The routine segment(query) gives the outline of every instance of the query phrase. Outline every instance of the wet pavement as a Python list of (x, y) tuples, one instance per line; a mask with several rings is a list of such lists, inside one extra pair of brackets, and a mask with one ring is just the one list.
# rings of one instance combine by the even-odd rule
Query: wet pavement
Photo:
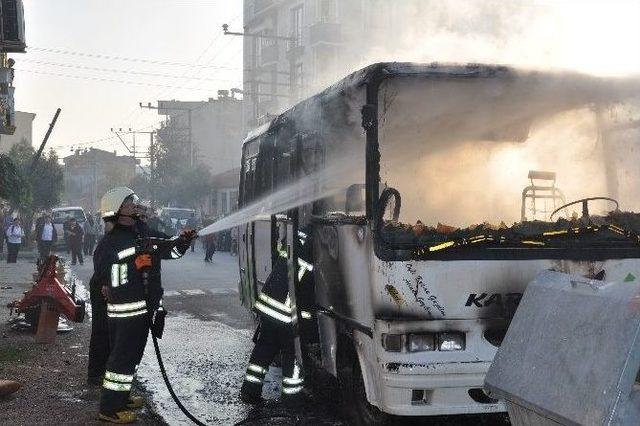
[[(222, 251), (215, 254), (212, 263), (204, 263), (202, 249), (189, 252), (180, 260), (163, 262), (162, 270), (165, 293), (164, 304), (168, 311), (164, 336), (159, 342), (166, 370), (175, 392), (189, 411), (204, 423), (212, 425), (232, 425), (236, 424), (259, 425), (343, 425), (340, 416), (340, 408), (334, 381), (315, 378), (311, 400), (303, 408), (295, 410), (283, 408), (279, 402), (280, 368), (271, 367), (265, 381), (264, 396), (267, 402), (258, 408), (240, 402), (238, 395), (253, 344), (254, 320), (252, 314), (240, 305), (238, 294), (238, 258)], [(171, 397), (163, 381), (151, 340), (149, 340), (143, 360), (138, 370), (138, 379), (154, 412), (171, 425), (188, 425), (193, 424), (179, 409)], [(419, 419), (396, 418), (395, 424), (465, 425), (490, 424), (475, 418)], [(77, 275), (88, 282), (92, 269), (90, 257), (84, 265), (75, 267)]]

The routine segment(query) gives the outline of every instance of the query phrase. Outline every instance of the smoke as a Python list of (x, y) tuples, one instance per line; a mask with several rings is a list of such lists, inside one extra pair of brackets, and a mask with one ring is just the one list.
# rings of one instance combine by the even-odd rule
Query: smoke
[[(312, 90), (319, 90), (337, 79), (367, 65), (377, 62), (419, 62), (491, 63), (511, 65), (528, 69), (569, 70), (607, 76), (640, 73), (640, 59), (636, 41), (640, 39), (640, 28), (637, 24), (637, 18), (640, 14), (640, 3), (635, 1), (505, 0), (404, 0), (400, 1), (371, 0), (363, 2), (343, 1), (343, 16), (361, 16), (362, 19), (340, 19), (342, 36), (344, 41), (339, 60), (331, 72), (316, 73), (316, 84)], [(358, 10), (356, 3), (370, 4), (369, 9)]]
[[(639, 87), (637, 80), (594, 79), (575, 74), (518, 73), (514, 76), (498, 79), (477, 79), (445, 81), (397, 79), (384, 84), (381, 94), (383, 109), (380, 122), (381, 182), (397, 189), (402, 197), (401, 222), (412, 223), (419, 220), (433, 227), (439, 222), (460, 227), (486, 222), (510, 224), (520, 220), (521, 196), (524, 187), (530, 184), (527, 178), (529, 170), (549, 171), (557, 173), (557, 185), (565, 194), (568, 201), (597, 196), (606, 196), (619, 199), (623, 210), (639, 208), (640, 191), (637, 185), (638, 174), (635, 165), (640, 159), (636, 146), (640, 138), (637, 129), (607, 134), (606, 141), (602, 138), (601, 129), (634, 115), (637, 119), (639, 110), (623, 103), (630, 98), (638, 99)], [(538, 200), (536, 209), (544, 211), (535, 218), (547, 220), (554, 206), (552, 200)], [(594, 213), (612, 210), (613, 204), (592, 203)], [(615, 100), (623, 101), (618, 110), (602, 108)], [(537, 182), (548, 187), (552, 182)]]

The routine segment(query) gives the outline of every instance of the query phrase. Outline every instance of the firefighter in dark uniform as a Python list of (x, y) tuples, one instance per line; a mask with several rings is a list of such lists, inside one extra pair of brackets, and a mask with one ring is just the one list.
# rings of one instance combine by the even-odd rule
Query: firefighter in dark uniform
[(94, 253), (95, 278), (102, 286), (107, 303), (107, 312), (109, 329), (110, 351), (105, 370), (101, 396), (99, 419), (115, 423), (133, 423), (137, 416), (129, 409), (142, 407), (142, 398), (129, 396), (136, 368), (141, 361), (148, 334), (152, 313), (157, 302), (149, 299), (148, 295), (158, 293), (149, 290), (154, 286), (159, 286), (159, 273), (157, 278), (151, 275), (146, 287), (142, 277), (142, 270), (153, 270), (153, 262), (159, 263), (159, 258), (179, 258), (186, 252), (195, 233), (187, 230), (171, 244), (165, 244), (158, 254), (139, 250), (140, 241), (148, 237), (138, 232), (137, 223), (142, 210), (138, 203), (138, 198), (130, 188), (120, 187), (107, 192), (101, 200), (101, 210), (104, 218), (115, 218), (115, 225), (112, 231), (104, 236), (99, 252)]
[[(289, 297), (287, 251), (282, 248), (271, 272), (264, 285), (255, 305), (260, 321), (256, 339), (240, 394), (241, 400), (247, 403), (256, 404), (262, 401), (261, 393), (265, 376), (270, 365), (278, 353), (282, 354), (282, 397), (284, 403), (301, 403), (301, 393), (304, 387), (304, 379), (295, 356), (293, 327), (294, 315)], [(304, 321), (313, 318), (307, 310), (313, 303), (312, 244), (309, 232), (300, 231), (299, 234), (300, 246), (297, 273), (299, 286), (297, 293), (298, 298), (297, 303), (301, 308), (300, 312), (303, 322), (299, 325), (304, 326)]]

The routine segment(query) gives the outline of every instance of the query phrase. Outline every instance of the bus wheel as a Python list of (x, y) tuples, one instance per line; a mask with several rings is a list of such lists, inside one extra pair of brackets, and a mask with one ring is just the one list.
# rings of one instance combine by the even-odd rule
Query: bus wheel
[(389, 420), (389, 416), (381, 411), (376, 407), (370, 404), (367, 400), (364, 382), (358, 359), (355, 354), (345, 355), (345, 360), (338, 372), (338, 379), (342, 400), (342, 404), (344, 415), (349, 424), (353, 426), (358, 426), (373, 425), (380, 426), (390, 424)]

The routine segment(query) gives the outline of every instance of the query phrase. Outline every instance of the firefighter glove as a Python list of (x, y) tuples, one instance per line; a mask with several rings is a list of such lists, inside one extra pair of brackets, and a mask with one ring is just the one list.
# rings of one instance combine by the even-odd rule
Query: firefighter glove
[(152, 258), (150, 254), (139, 254), (135, 259), (135, 265), (137, 270), (139, 271), (145, 268), (150, 268), (152, 265)]

